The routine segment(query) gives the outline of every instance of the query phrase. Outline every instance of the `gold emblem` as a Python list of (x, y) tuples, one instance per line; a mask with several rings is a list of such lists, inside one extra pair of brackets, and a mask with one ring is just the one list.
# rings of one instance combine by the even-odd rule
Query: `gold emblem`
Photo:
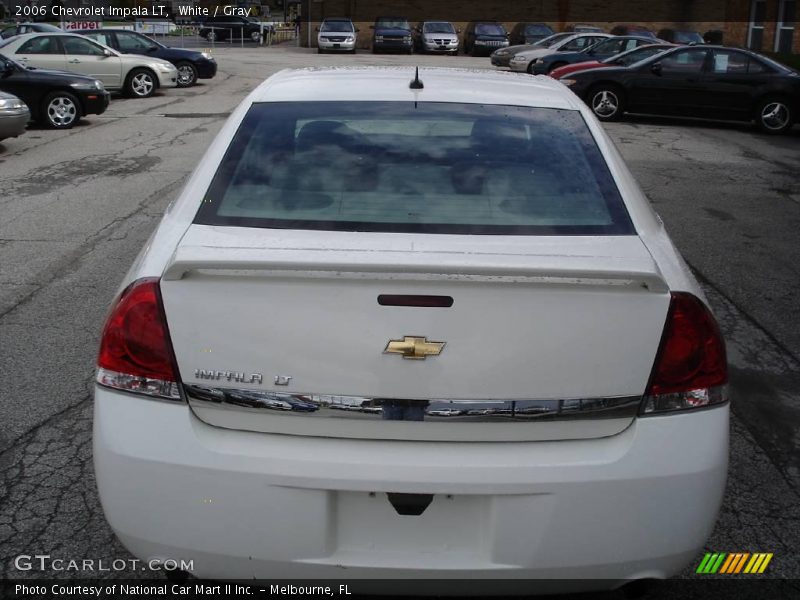
[(402, 340), (390, 340), (387, 345), (384, 351), (385, 354), (401, 354), (404, 359), (423, 360), (428, 356), (440, 355), (446, 342), (428, 342), (426, 337), (405, 336)]

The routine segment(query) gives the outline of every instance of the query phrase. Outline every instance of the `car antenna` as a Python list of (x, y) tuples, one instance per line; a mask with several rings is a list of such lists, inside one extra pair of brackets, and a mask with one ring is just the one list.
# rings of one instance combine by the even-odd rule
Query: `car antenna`
[(419, 78), (419, 68), (417, 65), (415, 72), (415, 78), (411, 81), (409, 85), (410, 89), (424, 89), (424, 84)]

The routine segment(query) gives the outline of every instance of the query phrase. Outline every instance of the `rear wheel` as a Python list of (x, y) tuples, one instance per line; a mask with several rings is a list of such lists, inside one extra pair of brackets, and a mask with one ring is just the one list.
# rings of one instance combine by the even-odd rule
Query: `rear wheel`
[(194, 85), (199, 77), (195, 66), (188, 62), (181, 62), (176, 65), (178, 72), (178, 80), (177, 82), (179, 87), (188, 87)]
[(254, 42), (256, 43), (260, 42), (261, 38), (261, 35), (259, 31), (252, 31), (250, 35), (250, 39)]
[(210, 42), (214, 42), (218, 40), (219, 38), (218, 34), (213, 30), (210, 30), (206, 35), (206, 40)]
[(526, 70), (527, 70), (528, 73), (532, 75), (535, 74), (534, 71), (534, 63), (532, 60), (528, 65)]
[(588, 95), (588, 103), (596, 117), (602, 121), (612, 121), (619, 120), (622, 116), (624, 112), (624, 94), (621, 88), (610, 84), (601, 84), (591, 89)]
[(79, 119), (81, 115), (79, 102), (76, 97), (68, 92), (62, 91), (60, 92), (54, 92), (48, 95), (43, 102), (42, 107), (42, 120), (47, 126), (57, 129), (67, 129), (72, 128)]
[(125, 91), (128, 96), (140, 98), (144, 98), (154, 95), (157, 86), (155, 75), (147, 69), (139, 68), (131, 71), (128, 76), (125, 86)]
[(755, 114), (755, 119), (757, 127), (763, 132), (771, 134), (781, 134), (786, 132), (792, 127), (794, 120), (794, 114), (788, 101), (782, 98), (767, 98), (758, 103)]

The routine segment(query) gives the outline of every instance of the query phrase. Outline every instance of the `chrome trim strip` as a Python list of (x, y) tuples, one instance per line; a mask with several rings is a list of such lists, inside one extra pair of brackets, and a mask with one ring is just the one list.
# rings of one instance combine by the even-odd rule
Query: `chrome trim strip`
[(211, 387), (184, 383), (184, 390), (190, 405), (199, 408), (224, 408), (237, 411), (311, 418), (325, 418), (366, 421), (421, 421), (441, 423), (515, 423), (551, 421), (568, 421), (582, 419), (631, 419), (636, 416), (642, 400), (642, 396), (633, 396), (579, 399), (524, 400), (483, 400), (370, 398), (351, 396), (269, 392), (258, 390)]

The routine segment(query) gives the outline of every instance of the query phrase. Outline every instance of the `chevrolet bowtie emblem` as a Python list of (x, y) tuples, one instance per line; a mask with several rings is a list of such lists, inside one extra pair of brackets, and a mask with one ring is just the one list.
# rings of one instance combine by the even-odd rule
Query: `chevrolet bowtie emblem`
[(405, 336), (402, 340), (390, 340), (387, 345), (384, 351), (385, 354), (401, 354), (404, 359), (423, 360), (428, 356), (440, 355), (446, 342), (430, 342), (424, 337)]

